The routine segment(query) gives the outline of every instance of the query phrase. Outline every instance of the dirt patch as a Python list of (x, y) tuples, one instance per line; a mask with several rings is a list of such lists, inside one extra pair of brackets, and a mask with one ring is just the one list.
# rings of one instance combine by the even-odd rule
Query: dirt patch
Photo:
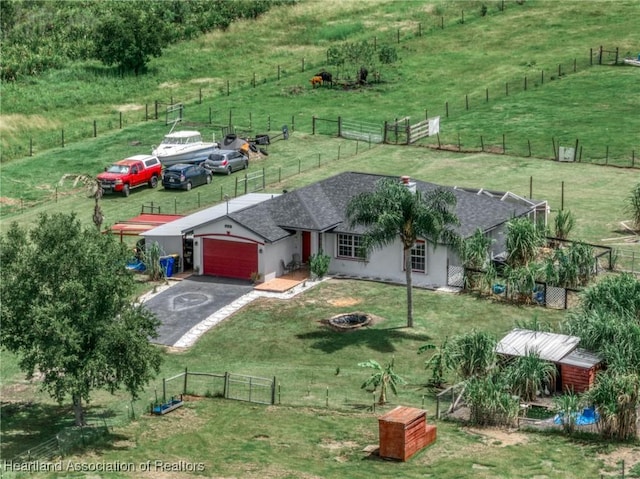
[(116, 111), (121, 112), (138, 111), (143, 109), (144, 107), (143, 105), (131, 104), (124, 104), (115, 107)]
[(597, 458), (603, 461), (606, 468), (614, 470), (609, 472), (601, 471), (602, 476), (607, 477), (619, 477), (622, 461), (624, 461), (625, 470), (627, 471), (635, 465), (640, 463), (640, 447), (620, 447), (617, 449), (609, 453), (597, 454)]
[(485, 428), (481, 429), (471, 428), (465, 428), (465, 431), (469, 434), (480, 437), (483, 443), (487, 445), (503, 447), (514, 445), (526, 444), (529, 440), (527, 435), (514, 430), (494, 428)]
[(353, 441), (335, 441), (329, 440), (331, 441), (326, 441), (320, 444), (320, 447), (325, 448), (331, 450), (350, 449), (359, 448), (359, 444)]
[(7, 197), (0, 197), (0, 204), (13, 206), (20, 205), (21, 201), (18, 199), (11, 198)]
[(360, 303), (361, 301), (362, 300), (351, 297), (343, 297), (345, 298), (341, 298), (331, 299), (327, 302), (333, 306), (339, 307), (343, 307), (352, 306)]

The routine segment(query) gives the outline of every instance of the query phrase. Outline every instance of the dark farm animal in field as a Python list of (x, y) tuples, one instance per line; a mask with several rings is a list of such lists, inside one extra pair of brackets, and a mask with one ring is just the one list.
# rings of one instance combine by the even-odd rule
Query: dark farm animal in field
[(359, 69), (357, 80), (358, 84), (362, 85), (362, 84), (366, 83), (368, 74), (368, 70), (363, 66)]
[(315, 76), (310, 80), (310, 84), (311, 83), (313, 88), (316, 88), (316, 86), (321, 86), (323, 81), (321, 76)]
[(316, 76), (320, 76), (322, 79), (323, 85), (327, 84), (332, 85), (333, 83), (332, 78), (332, 74), (328, 72), (324, 71), (322, 71), (318, 73), (317, 72)]

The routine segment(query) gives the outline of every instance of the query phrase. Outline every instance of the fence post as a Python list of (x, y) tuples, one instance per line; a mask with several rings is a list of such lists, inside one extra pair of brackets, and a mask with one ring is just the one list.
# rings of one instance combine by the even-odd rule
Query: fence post
[(484, 146), (483, 137), (481, 134), (480, 139), (481, 147), (481, 151), (484, 152)]
[(329, 388), (327, 385), (326, 392), (326, 406), (328, 409), (329, 405)]
[(384, 126), (383, 139), (383, 143), (387, 144), (387, 137), (388, 123), (385, 119)]
[(187, 393), (188, 370), (186, 366), (185, 368), (184, 375), (183, 394), (186, 395)]
[(98, 137), (97, 136), (97, 123), (95, 119), (93, 122), (93, 128), (94, 138)]
[(449, 115), (449, 108), (448, 101), (446, 102), (445, 103), (446, 116), (448, 119)]
[(321, 155), (322, 154), (318, 153), (318, 168), (320, 168), (321, 164)]
[(544, 70), (542, 70), (541, 73), (541, 83), (543, 86), (544, 82)]
[(312, 117), (312, 135), (315, 135), (316, 129), (316, 117), (314, 114)]
[(266, 187), (266, 176), (265, 169), (263, 166), (262, 171), (262, 190), (264, 191)]
[(33, 156), (33, 140), (34, 139), (30, 138), (29, 145), (29, 156)]
[(228, 79), (226, 83), (227, 96), (231, 95), (230, 94), (230, 83)]
[(465, 95), (466, 110), (469, 110), (469, 105), (468, 94)]
[(506, 137), (504, 133), (503, 132), (502, 138), (503, 154), (506, 154)]
[(229, 390), (229, 373), (227, 372), (225, 372), (224, 380), (223, 395), (225, 399), (228, 398)]
[(338, 154), (337, 158), (338, 160), (340, 159), (341, 145), (339, 145), (338, 148)]
[(524, 90), (527, 91), (527, 76), (525, 76), (524, 79)]
[(562, 181), (561, 184), (561, 206), (560, 210), (563, 211), (564, 209), (564, 181)]
[(299, 158), (298, 163), (298, 174), (302, 173), (301, 172), (301, 161)]
[(531, 149), (531, 143), (529, 139), (527, 140), (528, 146), (528, 156), (530, 157), (532, 156)]
[(163, 388), (163, 404), (167, 403), (166, 402), (166, 380), (167, 379), (163, 378), (163, 384), (162, 382)]
[(199, 91), (199, 102), (197, 103), (202, 104), (202, 89), (200, 86)]
[(244, 194), (246, 195), (248, 191), (248, 176), (245, 172), (244, 179)]
[(62, 129), (61, 132), (61, 145), (63, 149), (65, 147), (64, 134), (64, 129)]
[(281, 76), (280, 77), (281, 73), (281, 68), (279, 64), (277, 67), (277, 79), (280, 80)]
[(305, 70), (304, 58), (302, 58), (301, 64), (302, 66), (301, 71), (304, 72)]
[(275, 403), (275, 392), (276, 378), (274, 375), (271, 390), (271, 404), (274, 405)]
[(342, 121), (341, 116), (338, 116), (338, 137), (342, 137)]
[(119, 112), (119, 126), (121, 130), (123, 126), (122, 113), (122, 112)]
[(508, 96), (509, 92), (509, 86), (508, 82), (506, 82), (505, 87), (506, 96)]
[(487, 87), (486, 89), (486, 102), (490, 101), (489, 100), (489, 91)]

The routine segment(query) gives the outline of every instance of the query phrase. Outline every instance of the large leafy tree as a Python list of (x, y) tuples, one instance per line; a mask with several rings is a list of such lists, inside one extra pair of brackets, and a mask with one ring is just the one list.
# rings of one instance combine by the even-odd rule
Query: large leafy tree
[(439, 242), (459, 246), (459, 237), (453, 228), (459, 221), (454, 211), (456, 200), (454, 194), (450, 191), (439, 188), (429, 192), (413, 191), (396, 179), (384, 178), (378, 182), (376, 189), (372, 192), (366, 192), (356, 195), (350, 202), (347, 208), (347, 217), (352, 226), (361, 225), (367, 228), (362, 240), (362, 246), (365, 253), (381, 247), (389, 245), (400, 239), (404, 252), (404, 267), (406, 276), (407, 298), (407, 327), (413, 327), (412, 275), (411, 258), (411, 250), (415, 245), (418, 238), (423, 238), (432, 243), (435, 248)]
[(57, 214), (52, 216), (43, 214), (29, 232), (14, 223), (0, 239), (0, 280), (2, 326), (0, 333), (0, 346), (19, 355), (19, 365), (29, 379), (39, 372), (42, 378), (42, 388), (61, 403), (70, 397), (73, 402), (76, 424), (84, 424), (83, 403), (89, 402), (92, 391), (102, 388), (112, 393), (119, 389), (125, 389), (135, 398), (144, 386), (159, 371), (161, 353), (148, 339), (156, 337), (157, 319), (143, 306), (133, 304), (130, 297), (135, 280), (125, 267), (130, 252), (112, 236), (100, 234), (96, 229), (83, 227), (74, 215)]
[(95, 56), (106, 65), (117, 65), (123, 72), (132, 71), (137, 75), (143, 71), (151, 57), (159, 57), (162, 53), (162, 48), (169, 43), (169, 34), (166, 25), (154, 12), (152, 1), (148, 2), (149, 8), (140, 8), (141, 2), (114, 2), (110, 10), (96, 27), (95, 44)]

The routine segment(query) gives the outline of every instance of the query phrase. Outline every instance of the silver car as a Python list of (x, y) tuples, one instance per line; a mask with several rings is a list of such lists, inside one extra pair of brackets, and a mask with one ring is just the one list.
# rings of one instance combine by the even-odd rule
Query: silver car
[(235, 171), (248, 168), (249, 160), (247, 156), (236, 150), (218, 150), (209, 155), (208, 159), (203, 162), (202, 165), (213, 173), (217, 173), (230, 174)]

